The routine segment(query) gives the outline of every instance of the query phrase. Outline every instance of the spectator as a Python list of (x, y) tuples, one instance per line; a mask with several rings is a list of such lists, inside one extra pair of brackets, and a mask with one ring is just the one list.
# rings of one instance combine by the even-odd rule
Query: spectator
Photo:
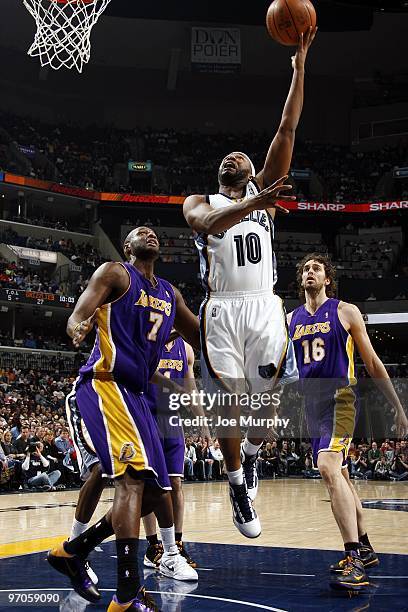
[(390, 478), (390, 466), (387, 462), (385, 456), (381, 456), (380, 461), (378, 461), (375, 467), (374, 472), (374, 478), (380, 480), (389, 480)]
[(394, 460), (391, 467), (391, 472), (390, 474), (391, 480), (396, 480), (400, 481), (404, 480), (408, 480), (408, 459), (405, 453), (400, 453), (402, 454), (397, 455)]
[(280, 475), (279, 468), (279, 450), (278, 452), (276, 441), (272, 443), (266, 443), (265, 447), (261, 452), (260, 457), (262, 461), (262, 476), (271, 476), (271, 475), (275, 477)]
[(55, 485), (61, 476), (61, 472), (57, 470), (47, 473), (50, 463), (42, 454), (43, 449), (43, 445), (40, 441), (31, 443), (27, 452), (25, 461), (23, 463), (22, 468), (30, 488), (36, 488), (47, 491), (55, 491)]
[(195, 480), (194, 471), (194, 466), (197, 460), (196, 455), (196, 451), (194, 447), (190, 438), (186, 438), (184, 463), (186, 474), (186, 480)]
[(62, 457), (62, 461), (64, 482), (67, 486), (74, 486), (75, 484), (79, 484), (79, 471), (76, 459), (76, 453), (70, 435), (69, 430), (65, 427), (63, 427), (59, 436), (55, 438), (54, 443), (59, 453), (59, 457)]
[(212, 475), (213, 479), (219, 480), (223, 479), (222, 478), (224, 467), (224, 460), (221, 449), (220, 450), (220, 445), (217, 439), (215, 439), (212, 446), (210, 448), (211, 455), (214, 461), (212, 468)]
[(9, 466), (9, 464), (1, 445), (0, 447), (0, 488), (3, 488), (11, 482), (12, 473)]
[(371, 448), (368, 452), (368, 467), (374, 475), (375, 468), (377, 463), (380, 459), (381, 458), (381, 454), (378, 448), (377, 449), (377, 444), (374, 440), (371, 445)]
[(11, 426), (11, 433), (13, 441), (16, 441), (17, 439), (20, 435), (22, 426), (19, 413), (13, 416)]
[(195, 451), (196, 455), (196, 461), (194, 464), (194, 474), (198, 480), (203, 481), (205, 480), (205, 464), (203, 456), (203, 450), (202, 443), (193, 441), (192, 447)]
[(24, 425), (21, 429), (21, 433), (16, 440), (15, 445), (18, 454), (20, 455), (24, 455), (25, 456), (27, 448), (29, 443), (30, 435), (30, 430), (28, 426)]
[[(54, 441), (54, 435), (50, 429), (45, 435), (43, 445), (43, 454), (46, 459), (50, 462), (50, 470), (57, 469), (63, 473), (63, 459)], [(61, 484), (60, 483), (59, 488), (65, 488), (65, 485)]]
[(203, 461), (204, 461), (205, 479), (206, 481), (212, 480), (212, 469), (214, 461), (209, 445), (207, 440), (203, 440), (202, 449), (201, 449)]

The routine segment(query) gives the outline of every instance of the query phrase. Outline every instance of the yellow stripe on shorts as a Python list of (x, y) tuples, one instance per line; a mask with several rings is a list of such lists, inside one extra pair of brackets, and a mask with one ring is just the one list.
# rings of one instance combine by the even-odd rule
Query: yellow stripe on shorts
[(148, 465), (147, 458), (143, 443), (136, 425), (129, 412), (129, 410), (117, 384), (113, 381), (105, 381), (93, 379), (93, 386), (100, 399), (100, 409), (104, 418), (106, 433), (110, 450), (113, 472), (113, 476), (116, 477), (123, 475), (129, 465), (138, 471), (146, 469)]
[(346, 455), (351, 443), (355, 427), (356, 411), (355, 403), (356, 397), (354, 392), (349, 386), (336, 390), (335, 397), (335, 408), (333, 430), (332, 437), (328, 449), (335, 452), (340, 452), (344, 450)]

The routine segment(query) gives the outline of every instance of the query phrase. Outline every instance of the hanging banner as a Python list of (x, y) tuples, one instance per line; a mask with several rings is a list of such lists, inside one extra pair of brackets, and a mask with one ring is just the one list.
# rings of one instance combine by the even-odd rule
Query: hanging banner
[[(110, 192), (99, 192), (78, 187), (73, 187), (44, 180), (35, 179), (12, 174), (0, 172), (0, 181), (20, 186), (37, 189), (47, 192), (59, 193), (82, 199), (87, 199), (112, 204), (127, 204), (132, 203), (164, 205), (183, 205), (186, 196), (114, 193)], [(350, 203), (304, 201), (281, 201), (277, 203), (291, 211), (307, 212), (354, 213), (396, 212), (400, 210), (408, 210), (408, 200), (394, 200), (390, 201)]]
[(408, 211), (408, 201), (367, 202), (363, 203), (341, 203), (319, 202), (293, 202), (281, 201), (280, 204), (288, 210), (299, 211), (322, 212), (333, 212), (338, 213), (342, 212), (349, 213), (361, 213), (378, 212), (395, 211), (407, 209)]
[(193, 27), (191, 35), (191, 61), (192, 69), (197, 72), (226, 73), (235, 73), (239, 72), (241, 63), (241, 47), (240, 30), (237, 28)]

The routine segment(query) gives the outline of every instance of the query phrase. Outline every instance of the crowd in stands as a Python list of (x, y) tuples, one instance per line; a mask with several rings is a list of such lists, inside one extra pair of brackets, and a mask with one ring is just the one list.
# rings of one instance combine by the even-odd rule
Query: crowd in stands
[[(59, 375), (57, 363), (52, 375), (44, 372), (31, 370), (19, 370), (18, 368), (0, 369), (0, 456), (1, 474), (0, 485), (7, 488), (51, 490), (58, 486), (62, 488), (79, 485), (79, 470), (73, 445), (69, 438), (65, 414), (65, 398), (71, 387), (73, 379)], [(43, 475), (38, 479), (34, 478), (40, 471)]]
[(165, 231), (157, 231), (160, 242), (160, 260), (164, 263), (190, 263), (198, 261), (198, 254), (194, 242), (193, 234), (188, 230), (184, 231), (181, 231), (177, 237), (170, 236), (169, 237)]
[(39, 269), (37, 273), (28, 270), (21, 264), (7, 261), (0, 257), (0, 288), (41, 292), (65, 295), (67, 295), (64, 285), (56, 280), (51, 278), (48, 270)]
[[(0, 360), (0, 488), (51, 490), (55, 487), (77, 486), (80, 482), (75, 452), (67, 427), (65, 412), (65, 398), (85, 357), (83, 353), (78, 353), (69, 370), (64, 372), (63, 352), (53, 357), (53, 365), (21, 368), (16, 363), (7, 365)], [(309, 478), (320, 477), (312, 461), (310, 440), (303, 437), (301, 422), (303, 418), (294, 390), (290, 388), (283, 394), (279, 411), (291, 424), (286, 428), (277, 427), (278, 439), (265, 442), (260, 451), (257, 464), (259, 478), (270, 477), (301, 476)], [(351, 478), (408, 480), (408, 446), (406, 441), (398, 441), (391, 435), (379, 444), (362, 439), (351, 446), (348, 461)], [(223, 458), (217, 437), (207, 441), (196, 432), (186, 432), (185, 461), (185, 475), (188, 480), (213, 480), (225, 478), (225, 471)], [(407, 386), (404, 380), (395, 380), (394, 384), (401, 398), (407, 392)], [(40, 471), (41, 479), (32, 480)], [(391, 410), (385, 417), (393, 418)], [(392, 426), (383, 430), (392, 432)], [(374, 401), (369, 400), (373, 409)]]
[(387, 439), (379, 446), (376, 441), (372, 441), (370, 445), (365, 441), (358, 444), (352, 443), (348, 454), (347, 463), (351, 478), (358, 479), (391, 480), (395, 481), (408, 480), (408, 442), (405, 440), (393, 440)]
[[(310, 441), (297, 439), (283, 439), (278, 441), (274, 439), (264, 443), (259, 451), (257, 459), (257, 472), (260, 479), (271, 477), (275, 478), (292, 476), (319, 477), (319, 472), (313, 468), (311, 445)], [(227, 478), (225, 470), (224, 460), (218, 439), (207, 440), (200, 435), (185, 437), (185, 446), (184, 473), (186, 480), (199, 481), (221, 480)]]
[(39, 208), (37, 213), (26, 217), (22, 215), (14, 216), (7, 220), (11, 221), (31, 225), (51, 228), (57, 230), (74, 232), (79, 233), (90, 233), (89, 227), (81, 218), (69, 223), (68, 220), (54, 217), (50, 215), (45, 215)]
[(0, 242), (7, 244), (36, 249), (63, 253), (80, 273), (74, 274), (70, 271), (64, 280), (57, 279), (49, 271), (50, 267), (38, 266), (35, 270), (15, 261), (8, 261), (0, 256), (0, 288), (34, 291), (79, 297), (88, 284), (88, 280), (92, 275), (96, 268), (106, 261), (98, 249), (89, 243), (75, 244), (70, 240), (63, 239), (55, 241), (50, 237), (46, 239), (35, 239), (29, 236), (19, 236), (12, 228), (8, 228), (0, 233)]
[[(5, 331), (0, 330), (0, 346), (7, 347), (11, 347), (57, 351), (69, 351), (74, 350), (70, 339), (63, 330), (60, 335), (56, 335), (54, 329), (52, 334), (49, 330), (39, 329), (36, 330), (27, 328), (20, 334), (18, 334), (13, 338), (9, 330)], [(91, 347), (86, 338), (81, 346), (82, 350), (86, 351)]]
[(98, 249), (89, 242), (84, 242), (80, 244), (76, 244), (69, 238), (54, 239), (51, 235), (46, 238), (35, 238), (31, 236), (20, 235), (9, 226), (0, 233), (0, 241), (6, 244), (20, 246), (29, 248), (62, 253), (76, 265), (83, 267), (83, 272), (86, 273), (90, 270), (92, 271), (105, 261)]
[[(217, 172), (221, 160), (230, 150), (244, 150), (252, 157), (256, 168), (261, 168), (271, 140), (271, 133), (263, 132), (205, 134), (194, 131), (177, 131), (173, 129), (120, 130), (113, 127), (79, 126), (67, 123), (52, 125), (27, 117), (20, 117), (4, 112), (0, 114), (4, 143), (0, 157), (0, 166), (6, 170), (17, 171), (24, 165), (31, 175), (97, 190), (131, 191), (129, 184), (123, 184), (123, 172), (115, 172), (115, 164), (127, 165), (129, 160), (152, 160), (154, 167), (152, 190), (156, 193), (186, 194), (195, 193), (211, 193), (217, 186)], [(368, 152), (352, 152), (348, 147), (329, 144), (321, 144), (297, 140), (292, 168), (309, 171), (315, 178), (315, 193), (308, 193), (309, 189), (304, 183), (298, 185), (298, 195), (313, 196), (332, 201), (360, 201), (370, 197), (388, 195), (379, 192), (378, 184), (382, 176), (397, 166), (407, 166), (407, 143), (403, 140), (396, 146)]]

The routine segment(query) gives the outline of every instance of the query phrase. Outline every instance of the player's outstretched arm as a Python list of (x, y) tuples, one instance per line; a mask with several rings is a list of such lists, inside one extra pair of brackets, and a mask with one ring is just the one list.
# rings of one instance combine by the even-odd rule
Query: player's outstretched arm
[(291, 163), (296, 130), (301, 114), (303, 106), (304, 90), (304, 68), (307, 54), (316, 34), (317, 28), (311, 29), (301, 36), (296, 54), (292, 58), (293, 75), (291, 84), (287, 99), (284, 107), (280, 124), (268, 151), (263, 169), (256, 177), (258, 183), (262, 188), (270, 185), (280, 177), (288, 173)]
[(86, 336), (93, 328), (98, 308), (104, 304), (112, 293), (116, 294), (116, 297), (125, 292), (129, 284), (129, 277), (124, 267), (118, 263), (114, 262), (108, 262), (101, 265), (92, 276), (85, 291), (80, 296), (72, 314), (69, 318), (67, 324), (67, 334), (72, 338), (74, 347), (79, 347)]
[(254, 196), (236, 203), (232, 206), (216, 209), (212, 208), (206, 201), (205, 196), (197, 195), (193, 195), (186, 198), (183, 207), (183, 212), (186, 220), (190, 227), (197, 232), (211, 235), (220, 233), (229, 229), (238, 223), (251, 212), (255, 210), (263, 210), (267, 208), (278, 208), (287, 213), (288, 211), (280, 205), (276, 204), (276, 200), (294, 200), (296, 197), (288, 196), (281, 196), (280, 192), (289, 191), (293, 186), (283, 184), (287, 178), (287, 174), (277, 180), (270, 186)]
[(197, 350), (201, 350), (199, 320), (187, 306), (180, 291), (175, 287), (173, 287), (176, 299), (176, 313), (174, 323), (174, 327), (181, 337), (185, 340)]
[(396, 422), (398, 435), (402, 437), (408, 434), (408, 421), (403, 408), (384, 365), (376, 353), (369, 338), (363, 318), (360, 311), (355, 305), (343, 302), (340, 302), (339, 309), (339, 316), (342, 323), (349, 332), (353, 339), (369, 375), (373, 378), (375, 383), (387, 400), (396, 409)]
[[(185, 382), (185, 386), (189, 392), (197, 391), (197, 387), (194, 374), (194, 367), (195, 357), (193, 349), (189, 344), (185, 342), (185, 345), (188, 365)], [(203, 425), (199, 428), (200, 434), (203, 438), (207, 439), (209, 445), (211, 436), (208, 425), (205, 424), (205, 412), (203, 407), (199, 401), (190, 403), (190, 409), (194, 416), (201, 417)]]

